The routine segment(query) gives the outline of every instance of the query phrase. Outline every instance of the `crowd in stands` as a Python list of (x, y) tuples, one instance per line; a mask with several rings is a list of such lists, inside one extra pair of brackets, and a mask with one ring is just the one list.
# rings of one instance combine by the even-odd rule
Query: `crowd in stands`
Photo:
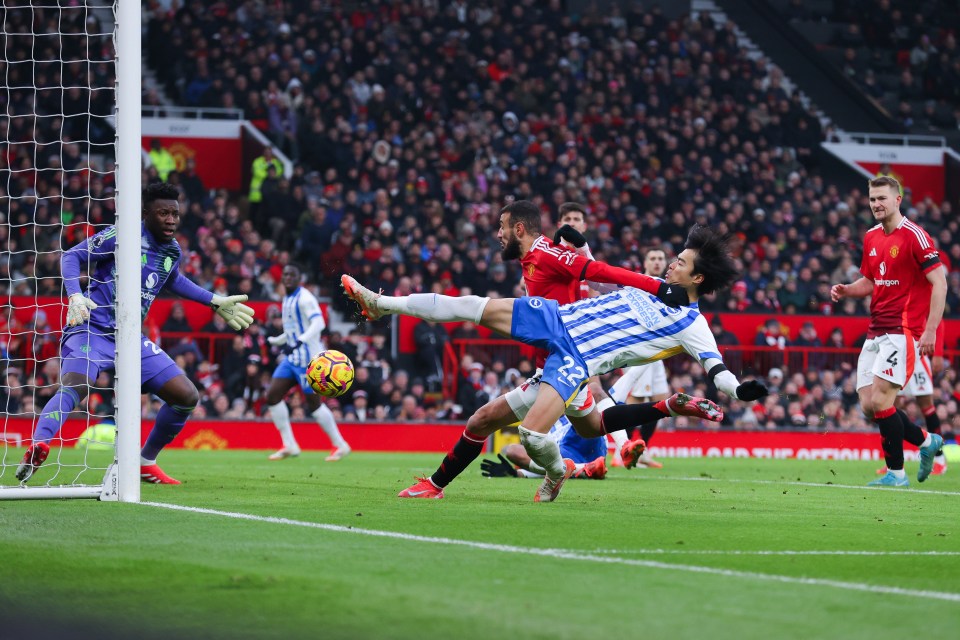
[(960, 16), (956, 3), (939, 0), (917, 3), (904, 0), (851, 0), (811, 3), (800, 0), (779, 0), (788, 19), (799, 24), (799, 30), (813, 39), (826, 56), (838, 65), (844, 74), (868, 96), (876, 100), (902, 127), (904, 131), (918, 134), (957, 129), (960, 122), (960, 48), (957, 41)]
[[(545, 232), (552, 235), (559, 203), (583, 201), (590, 212), (588, 240), (596, 258), (637, 269), (646, 248), (661, 247), (675, 256), (693, 222), (711, 224), (735, 234), (743, 278), (728, 292), (702, 301), (708, 311), (863, 315), (865, 302), (830, 303), (829, 284), (857, 278), (863, 232), (873, 224), (864, 189), (841, 192), (818, 168), (821, 121), (782, 85), (780, 70), (740, 48), (732, 24), (716, 23), (707, 15), (669, 19), (651, 4), (570, 17), (559, 2), (375, 1), (353, 3), (350, 10), (318, 0), (247, 2), (149, 4), (145, 55), (169, 95), (187, 106), (239, 107), (295, 164), (287, 179), (269, 151), (254, 164), (255, 185), (243, 195), (208, 190), (191, 165), (175, 170), (151, 165), (144, 170), (144, 182), (161, 180), (160, 169), (183, 190), (182, 271), (206, 289), (278, 301), (280, 270), (292, 259), (306, 266), (309, 285), (343, 312), (349, 311), (337, 287), (339, 274), (348, 271), (370, 287), (403, 294), (418, 291), (506, 296), (521, 294), (519, 264), (503, 262), (496, 236), (500, 209), (511, 198), (532, 199), (543, 208)], [(36, 135), (8, 147), (0, 160), (0, 245), (8, 249), (0, 263), (0, 295), (61, 295), (58, 253), (114, 220), (110, 158), (85, 166), (86, 144), (41, 145), (54, 134), (54, 118), (36, 118)], [(390, 363), (386, 322), (327, 339), (354, 359), (359, 374), (352, 394), (330, 404), (340, 418), (425, 420), (464, 416), (527, 372), (516, 362), (463, 363), (457, 398), (440, 398), (429, 362), (416, 372), (399, 371)], [(278, 356), (265, 342), (279, 321), (272, 317), (231, 342), (223, 358), (213, 363), (188, 340), (163, 340), (204, 394), (198, 417), (262, 416), (263, 390)], [(728, 405), (734, 424), (800, 424), (847, 428), (866, 424), (845, 394), (851, 371), (837, 367), (830, 385), (782, 367), (785, 391), (757, 409)], [(949, 202), (913, 201), (908, 184), (902, 209), (934, 235), (951, 270), (960, 263), (960, 221)], [(674, 362), (674, 388), (707, 392), (702, 374)], [(49, 361), (40, 371), (19, 372), (17, 388), (57, 379)], [(960, 269), (949, 276), (948, 316), (960, 317)], [(955, 375), (949, 369), (942, 379), (944, 401), (955, 392)], [(15, 320), (0, 318), (0, 334), (12, 335)], [(0, 121), (0, 141), (17, 123)], [(295, 418), (304, 410), (296, 399), (291, 408)]]

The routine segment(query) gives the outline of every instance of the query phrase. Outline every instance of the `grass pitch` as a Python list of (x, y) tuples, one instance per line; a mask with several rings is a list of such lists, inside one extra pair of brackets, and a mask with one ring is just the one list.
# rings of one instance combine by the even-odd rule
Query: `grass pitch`
[(932, 637), (953, 637), (960, 622), (960, 468), (905, 490), (866, 489), (877, 464), (864, 462), (727, 459), (665, 460), (664, 470), (613, 470), (605, 481), (571, 481), (555, 504), (534, 505), (535, 480), (481, 478), (477, 463), (447, 489), (444, 501), (400, 500), (394, 496), (418, 474), (433, 472), (440, 455), (354, 454), (339, 463), (324, 463), (320, 452), (281, 462), (267, 462), (265, 452), (207, 452), (171, 450), (161, 456), (164, 469), (185, 482), (179, 487), (143, 486), (143, 505), (69, 501), (0, 501), (0, 637), (143, 638), (573, 638), (577, 637), (734, 638), (897, 637), (919, 632)]

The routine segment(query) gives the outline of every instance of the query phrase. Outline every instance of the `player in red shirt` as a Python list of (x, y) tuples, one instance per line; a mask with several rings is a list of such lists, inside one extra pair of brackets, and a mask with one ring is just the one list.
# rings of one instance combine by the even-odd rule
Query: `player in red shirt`
[[(943, 349), (945, 325), (942, 321), (938, 328), (936, 347), (932, 358), (922, 354), (918, 360), (913, 374), (903, 389), (898, 395), (905, 398), (913, 398), (924, 417), (924, 422), (928, 433), (941, 434), (941, 422), (934, 403), (934, 377), (943, 370)], [(935, 457), (932, 475), (942, 475), (946, 470), (946, 460), (941, 448)], [(886, 473), (885, 468), (877, 473)]]
[[(589, 265), (597, 267), (601, 264), (552, 242), (540, 233), (540, 210), (529, 201), (517, 201), (501, 210), (501, 226), (497, 237), (501, 240), (503, 260), (519, 259), (528, 296), (539, 296), (566, 304), (580, 299), (580, 282), (585, 279)], [(487, 403), (469, 418), (464, 433), (431, 477), (422, 479), (412, 486), (400, 492), (398, 498), (442, 498), (444, 488), (478, 456), (487, 437), (504, 427), (519, 423), (524, 419), (537, 398), (541, 378), (537, 375), (506, 394)], [(600, 415), (589, 388), (584, 386), (568, 404), (565, 413), (579, 433), (583, 427), (590, 432), (603, 433)], [(546, 352), (537, 355), (537, 369), (543, 366)], [(605, 266), (610, 271), (639, 277), (631, 272)], [(650, 292), (665, 297), (654, 286)], [(687, 410), (696, 411), (694, 401)], [(651, 278), (648, 283), (658, 282)]]
[(866, 233), (861, 268), (862, 277), (852, 284), (835, 284), (830, 294), (835, 302), (845, 297), (862, 298), (872, 295), (867, 339), (859, 357), (857, 371), (857, 387), (862, 411), (879, 425), (888, 473), (868, 484), (878, 486), (909, 486), (904, 470), (903, 440), (920, 447), (920, 467), (917, 480), (922, 483), (931, 473), (935, 456), (943, 444), (941, 436), (927, 432), (911, 422), (903, 411), (895, 408), (896, 396), (912, 374), (918, 356), (935, 354), (937, 330), (945, 307), (946, 281), (939, 255), (929, 235), (919, 226), (905, 218), (900, 211), (900, 185), (894, 178), (883, 176), (869, 181), (869, 200), (874, 217), (878, 224)]

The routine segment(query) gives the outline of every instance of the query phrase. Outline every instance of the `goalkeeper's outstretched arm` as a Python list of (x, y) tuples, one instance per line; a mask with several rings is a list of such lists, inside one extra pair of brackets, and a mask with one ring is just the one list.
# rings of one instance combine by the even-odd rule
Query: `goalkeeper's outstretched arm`
[(168, 282), (170, 290), (181, 297), (211, 306), (217, 314), (221, 316), (232, 329), (239, 331), (244, 330), (252, 324), (254, 317), (254, 309), (242, 303), (247, 301), (248, 296), (244, 295), (224, 296), (217, 295), (198, 286), (177, 270), (175, 274), (171, 274), (171, 278)]

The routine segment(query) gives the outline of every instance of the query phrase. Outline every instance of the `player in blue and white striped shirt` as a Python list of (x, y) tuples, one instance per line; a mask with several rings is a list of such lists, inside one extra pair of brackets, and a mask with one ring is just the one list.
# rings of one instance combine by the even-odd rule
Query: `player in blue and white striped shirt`
[[(620, 367), (654, 362), (685, 351), (701, 363), (720, 390), (745, 402), (766, 396), (766, 388), (757, 381), (740, 382), (725, 366), (707, 322), (697, 308), (698, 297), (726, 287), (738, 276), (728, 245), (728, 237), (697, 225), (690, 232), (684, 249), (669, 267), (664, 287), (655, 279), (592, 261), (583, 268), (584, 279), (633, 285), (608, 294), (562, 306), (543, 298), (492, 299), (470, 296), (456, 298), (434, 294), (388, 297), (371, 292), (346, 275), (341, 278), (347, 296), (359, 304), (367, 320), (375, 320), (386, 314), (403, 314), (439, 322), (468, 320), (525, 343), (549, 350), (537, 399), (519, 428), (521, 440), (531, 458), (547, 471), (547, 476), (535, 495), (535, 501), (553, 501), (573, 469), (562, 460), (557, 445), (546, 434), (588, 378)], [(659, 403), (613, 407), (603, 412), (602, 426), (608, 431), (624, 428), (627, 415), (631, 426), (673, 413), (664, 400)], [(670, 307), (650, 291), (661, 291), (669, 298), (679, 291), (685, 292), (689, 304)]]
[(286, 294), (282, 302), (282, 316), (283, 334), (268, 338), (268, 342), (274, 346), (282, 346), (285, 357), (275, 369), (266, 397), (269, 413), (282, 438), (283, 447), (269, 457), (270, 461), (299, 456), (301, 450), (293, 434), (288, 407), (283, 400), (287, 393), (297, 385), (301, 387), (311, 414), (330, 439), (335, 449), (325, 460), (336, 461), (350, 453), (351, 449), (340, 433), (332, 412), (323, 403), (307, 382), (306, 371), (311, 359), (322, 351), (321, 333), (325, 325), (319, 304), (312, 292), (301, 286), (302, 270), (298, 265), (291, 263), (284, 267), (281, 278)]

